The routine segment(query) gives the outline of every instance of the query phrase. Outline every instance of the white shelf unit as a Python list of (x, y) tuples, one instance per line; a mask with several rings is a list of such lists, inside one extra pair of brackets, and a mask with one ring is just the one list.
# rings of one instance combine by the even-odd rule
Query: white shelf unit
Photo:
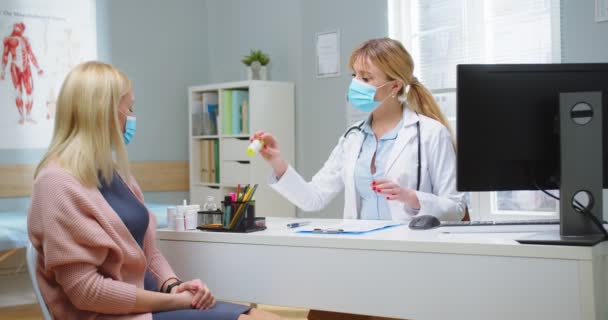
[[(259, 184), (254, 197), (256, 204), (256, 216), (296, 217), (296, 207), (267, 186), (267, 178), (271, 171), (270, 166), (258, 155), (250, 157), (245, 153), (249, 142), (249, 137), (260, 130), (271, 133), (276, 137), (280, 146), (282, 156), (291, 164), (295, 164), (295, 88), (293, 83), (254, 80), (206, 85), (188, 87), (189, 115), (189, 159), (190, 201), (194, 204), (203, 204), (209, 195), (213, 196), (219, 206), (225, 195), (235, 191), (238, 183), (242, 188), (247, 184)], [(248, 90), (249, 131), (237, 134), (224, 134), (223, 122), (224, 90)], [(192, 115), (196, 100), (204, 93), (218, 93), (217, 135), (193, 135)], [(201, 146), (205, 140), (216, 140), (219, 144), (219, 165), (219, 181), (203, 181), (201, 168), (201, 159), (206, 153), (201, 156)]]

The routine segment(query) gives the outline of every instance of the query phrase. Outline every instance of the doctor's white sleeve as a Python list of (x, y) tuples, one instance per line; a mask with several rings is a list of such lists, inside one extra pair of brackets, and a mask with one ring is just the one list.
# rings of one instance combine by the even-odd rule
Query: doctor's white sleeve
[(442, 127), (441, 131), (432, 138), (433, 142), (429, 144), (428, 165), (432, 188), (432, 193), (418, 191), (416, 192), (420, 205), (420, 209), (419, 214), (427, 214), (435, 216), (442, 220), (455, 221), (459, 221), (464, 217), (466, 205), (466, 194), (457, 191), (456, 186), (456, 156), (451, 136), (447, 128)]
[(287, 170), (280, 179), (277, 180), (273, 172), (268, 180), (269, 186), (303, 211), (317, 211), (323, 209), (344, 187), (344, 183), (342, 178), (343, 150), (341, 142), (339, 142), (332, 152), (320, 171), (315, 174), (310, 182), (305, 181), (303, 177), (297, 173), (293, 167), (289, 166)]

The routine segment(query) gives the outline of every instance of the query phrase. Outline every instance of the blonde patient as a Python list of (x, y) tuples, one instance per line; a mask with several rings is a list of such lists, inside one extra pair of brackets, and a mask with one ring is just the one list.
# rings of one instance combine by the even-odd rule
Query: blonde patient
[(36, 170), (31, 204), (28, 215), (28, 231), (30, 239), (38, 254), (37, 277), (44, 299), (54, 319), (218, 319), (222, 320), (281, 319), (276, 315), (243, 305), (217, 301), (209, 288), (199, 279), (181, 280), (155, 245), (156, 220), (145, 207), (142, 192), (130, 172), (126, 145), (134, 138), (136, 121), (131, 83), (125, 74), (108, 64), (97, 62), (88, 62), (76, 66), (67, 76), (62, 86), (57, 100), (54, 132), (50, 146)]

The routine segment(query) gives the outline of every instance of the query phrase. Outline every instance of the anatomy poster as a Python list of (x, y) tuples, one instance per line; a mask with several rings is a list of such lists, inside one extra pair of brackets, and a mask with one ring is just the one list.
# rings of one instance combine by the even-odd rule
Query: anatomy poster
[(3, 0), (0, 4), (0, 38), (2, 42), (1, 50), (2, 54), (0, 74), (0, 149), (38, 149), (47, 147), (51, 139), (54, 125), (55, 107), (56, 98), (64, 78), (71, 68), (81, 62), (95, 59), (97, 55), (95, 0), (69, 0), (55, 1), (33, 0)]

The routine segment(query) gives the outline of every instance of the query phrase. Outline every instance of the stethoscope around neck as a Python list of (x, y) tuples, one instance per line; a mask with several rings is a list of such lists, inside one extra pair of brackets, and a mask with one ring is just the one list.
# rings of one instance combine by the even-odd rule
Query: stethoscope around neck
[[(420, 191), (421, 175), (421, 142), (420, 125), (420, 121), (416, 121), (417, 135), (417, 176), (416, 191)], [(366, 121), (361, 121), (358, 125), (350, 127), (343, 136), (345, 140), (352, 132), (362, 132), (362, 128), (365, 122)]]

